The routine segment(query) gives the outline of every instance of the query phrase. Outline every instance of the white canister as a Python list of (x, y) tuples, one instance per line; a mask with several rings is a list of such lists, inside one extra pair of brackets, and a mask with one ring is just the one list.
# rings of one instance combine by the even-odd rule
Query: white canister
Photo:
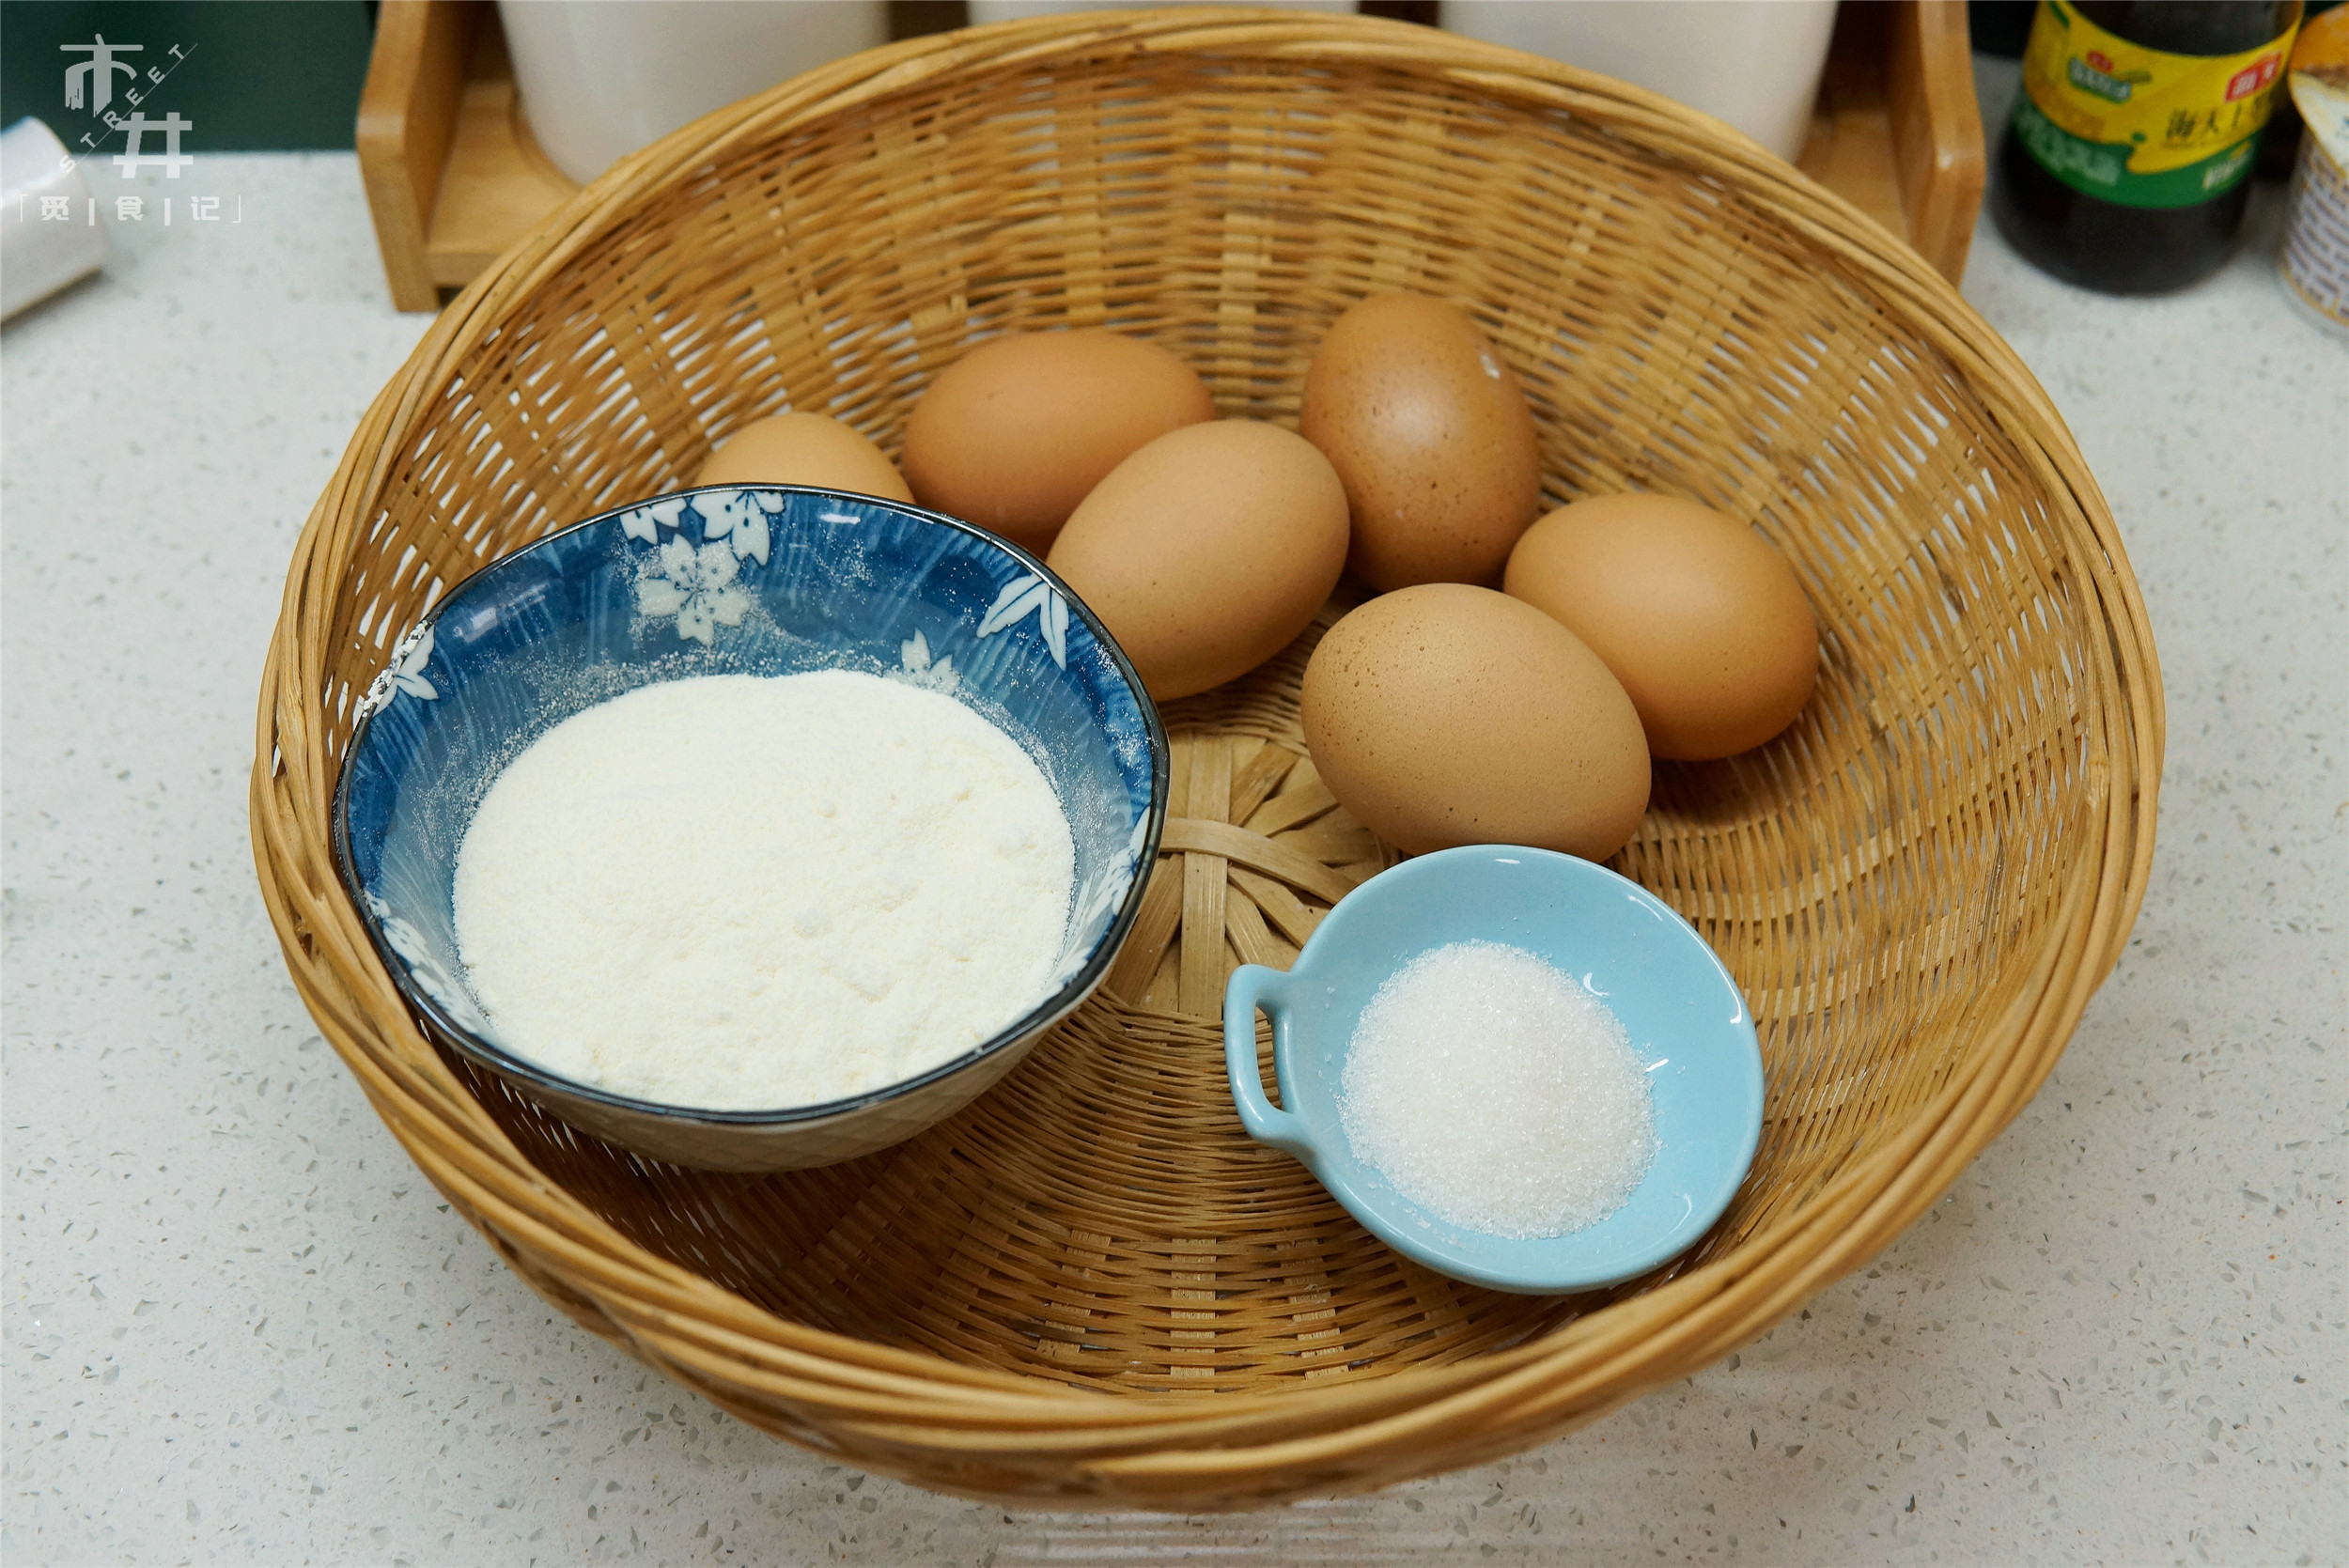
[(0, 318), (8, 317), (101, 268), (109, 254), (107, 225), (98, 215), (94, 198), (61, 142), (41, 120), (27, 117), (0, 132)]
[(1451, 32), (1534, 53), (1663, 94), (1729, 123), (1790, 163), (1799, 155), (1812, 119), (1835, 17), (1836, 0), (1441, 0), (1440, 23)]
[(568, 176), (584, 184), (619, 159), (711, 111), (815, 67), (886, 41), (889, 23), (884, 0), (500, 0), (499, 11), (529, 128), (543, 152)]

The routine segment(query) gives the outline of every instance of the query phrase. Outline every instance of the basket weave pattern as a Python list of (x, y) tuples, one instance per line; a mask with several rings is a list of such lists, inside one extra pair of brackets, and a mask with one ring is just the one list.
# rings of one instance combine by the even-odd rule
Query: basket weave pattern
[[(911, 41), (831, 66), (691, 126), (599, 179), (464, 292), (370, 409), (297, 547), (263, 687), (251, 813), (262, 888), (304, 1002), (419, 1166), (526, 1279), (580, 1321), (765, 1429), (933, 1487), (1004, 1499), (1202, 1509), (1374, 1485), (1513, 1452), (1726, 1355), (1882, 1247), (1937, 1196), (2037, 1087), (2126, 936), (2147, 880), (2162, 724), (2153, 644), (2110, 517), (2045, 393), (1943, 281), (1852, 210), (1720, 127), (1631, 87), (1429, 31), (1346, 17), (1184, 12), (1066, 16)], [(1219, 998), (1235, 962), (1285, 963), (1335, 897), (1394, 857), (1336, 807), (1304, 756), (1295, 692), (1316, 628), (1244, 682), (1171, 706), (1174, 810), (1137, 930), (1100, 993), (989, 1095), (913, 1142), (836, 1168), (753, 1178), (647, 1163), (573, 1131), (427, 1045), (374, 956), (332, 870), (328, 809), (353, 709), (401, 632), (452, 583), (556, 526), (688, 481), (718, 439), (786, 406), (836, 414), (893, 447), (921, 387), (972, 343), (1003, 330), (1106, 325), (1160, 341), (1202, 372), (1224, 412), (1294, 423), (1304, 368), (1324, 329), (1359, 296), (1408, 287), (1468, 306), (1518, 369), (1541, 426), (1547, 496), (1664, 489), (1752, 519), (1797, 567), (1824, 628), (1820, 692), (1785, 737), (1724, 763), (1661, 766), (1645, 825), (1614, 863), (1688, 916), (1740, 981), (1759, 1023), (1769, 1084), (1761, 1156), (1731, 1211), (1699, 1249), (1653, 1279), (1595, 1297), (1512, 1298), (1431, 1276), (1376, 1244), (1291, 1160), (1243, 1137), (1222, 1081)]]

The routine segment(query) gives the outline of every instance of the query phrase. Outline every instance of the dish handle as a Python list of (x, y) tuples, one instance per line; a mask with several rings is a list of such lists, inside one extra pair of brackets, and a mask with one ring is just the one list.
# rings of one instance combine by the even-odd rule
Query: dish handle
[(1227, 1073), (1234, 1100), (1243, 1126), (1253, 1139), (1309, 1161), (1316, 1152), (1300, 1117), (1272, 1105), (1264, 1091), (1256, 1049), (1255, 1014), (1261, 1009), (1271, 1020), (1275, 1041), (1276, 1079), (1288, 1047), (1290, 974), (1263, 966), (1244, 963), (1233, 971), (1226, 987), (1223, 1015)]

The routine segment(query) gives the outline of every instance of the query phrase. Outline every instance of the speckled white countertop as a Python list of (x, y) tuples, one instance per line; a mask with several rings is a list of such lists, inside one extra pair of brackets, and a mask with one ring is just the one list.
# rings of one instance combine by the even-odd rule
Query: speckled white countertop
[(2036, 370), (2071, 423), (2119, 518), (2155, 623), (2170, 708), (2158, 855), (2139, 930), (2044, 1091), (1936, 1209), (1876, 1261), (1735, 1358), (1517, 1460), (1362, 1498), (1220, 1519), (1012, 1514), (846, 1471), (744, 1427), (580, 1331), (537, 1299), (436, 1199), (315, 1032), (285, 975), (256, 893), (243, 809), (258, 669), (292, 540), (363, 409), (427, 324), (390, 311), (351, 158), (207, 157), (195, 193), (241, 199), (241, 223), (121, 225), (109, 273), (10, 322), (0, 341), (5, 527), (5, 1470), (0, 1550), (9, 1563), (698, 1561), (997, 1564), (1209, 1558), (1232, 1562), (1567, 1561), (2333, 1561), (2349, 1550), (2349, 1013), (2344, 1013), (2349, 629), (2349, 351), (2288, 311), (2271, 276), (2278, 204), (2263, 192), (2250, 247), (2216, 281), (2163, 302), (2117, 303), (2068, 291), (2022, 267), (1984, 225), (1965, 292)]

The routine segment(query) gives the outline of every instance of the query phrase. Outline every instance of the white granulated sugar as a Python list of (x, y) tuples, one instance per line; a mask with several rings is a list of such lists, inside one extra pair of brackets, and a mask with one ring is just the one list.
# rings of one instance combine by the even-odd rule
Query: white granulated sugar
[(548, 731), (498, 776), (480, 804), (459, 850), (454, 897), (458, 940), (472, 987), (503, 1047), (566, 1077), (647, 1100), (705, 1109), (772, 1109), (823, 1103), (898, 1081), (969, 1050), (1043, 1001), (1064, 940), (1074, 870), (1070, 826), (1038, 765), (1003, 730), (952, 697), (868, 675), (832, 670), (774, 678), (723, 675), (649, 685), (579, 713)]
[(1650, 1085), (1619, 1019), (1582, 985), (1532, 953), (1488, 941), (1468, 941), (1423, 953), (1387, 980), (1357, 1023), (1342, 1077), (1339, 1107), (1344, 1132), (1355, 1154), (1382, 1173), (1397, 1191), (1443, 1219), (1471, 1231), (1511, 1238), (1555, 1236), (1584, 1229), (1619, 1209), (1641, 1182), (1658, 1149)]

